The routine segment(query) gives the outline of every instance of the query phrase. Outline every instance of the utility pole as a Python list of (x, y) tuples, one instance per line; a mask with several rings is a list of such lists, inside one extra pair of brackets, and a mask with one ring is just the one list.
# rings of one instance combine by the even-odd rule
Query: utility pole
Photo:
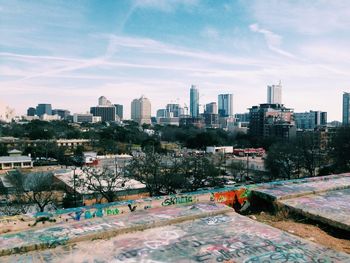
[(247, 179), (249, 175), (249, 150), (246, 155), (247, 155), (247, 169), (246, 174), (247, 172), (246, 179)]
[(77, 207), (76, 192), (76, 167), (74, 167), (73, 172), (73, 182), (74, 198), (74, 206)]

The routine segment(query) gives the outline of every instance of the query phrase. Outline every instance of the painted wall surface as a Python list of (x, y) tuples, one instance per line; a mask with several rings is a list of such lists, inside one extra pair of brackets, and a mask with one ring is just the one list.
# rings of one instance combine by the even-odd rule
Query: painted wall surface
[(345, 174), (334, 175), (301, 179), (292, 180), (284, 181), (279, 181), (263, 184), (257, 185), (257, 187), (254, 191), (254, 193), (263, 198), (270, 200), (287, 199), (295, 197), (302, 196), (308, 194), (325, 192), (326, 191), (350, 188), (350, 173)]
[(332, 191), (315, 195), (310, 195), (279, 201), (282, 205), (288, 206), (287, 207), (306, 216), (345, 230), (350, 231), (350, 189), (340, 190)]
[(97, 240), (86, 242), (80, 242), (73, 247), (66, 246), (44, 251), (38, 251), (31, 253), (8, 257), (4, 257), (5, 262), (42, 262), (43, 259), (50, 262), (177, 262), (181, 263), (196, 262), (209, 262), (282, 263), (303, 262), (335, 263), (350, 262), (350, 255), (344, 254), (302, 239), (277, 229), (257, 222), (234, 213), (202, 218), (192, 221), (159, 228), (146, 230), (142, 232), (132, 233), (106, 240)]
[(107, 217), (94, 220), (86, 220), (82, 222), (74, 222), (70, 224), (58, 224), (54, 226), (29, 230), (13, 233), (0, 235), (0, 256), (29, 251), (41, 248), (48, 248), (73, 242), (95, 238), (105, 238), (109, 236), (115, 236), (118, 231), (123, 233), (134, 232), (137, 230), (150, 228), (156, 225), (165, 225), (186, 220), (203, 217), (220, 213), (231, 211), (232, 210), (223, 204), (209, 203), (207, 204), (196, 204), (189, 206), (165, 207), (161, 207), (146, 211), (142, 211), (117, 217)]
[[(163, 196), (116, 202), (110, 203), (98, 204), (90, 206), (66, 209), (60, 209), (51, 213), (38, 213), (30, 215), (21, 216), (22, 220), (26, 221), (25, 228), (29, 224), (33, 224), (38, 217), (48, 217), (57, 221), (54, 223), (65, 223), (75, 221), (80, 221), (109, 216), (120, 215), (142, 210), (147, 210), (151, 208), (164, 207), (179, 205), (196, 204), (194, 203), (204, 202), (204, 203), (212, 201), (229, 205), (237, 210), (248, 200), (251, 186), (250, 188), (246, 187), (234, 188), (236, 187), (216, 189), (205, 191), (201, 191), (175, 195), (167, 196)], [(18, 220), (18, 217), (11, 221), (9, 217), (2, 221), (0, 216), (0, 226), (6, 226), (6, 224), (12, 224)], [(46, 224), (50, 224), (48, 221)]]

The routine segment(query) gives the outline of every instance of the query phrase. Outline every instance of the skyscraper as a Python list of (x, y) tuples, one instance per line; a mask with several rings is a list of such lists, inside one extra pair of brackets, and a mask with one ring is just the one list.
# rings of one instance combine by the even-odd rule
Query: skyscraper
[(216, 114), (218, 113), (217, 104), (216, 102), (212, 102), (205, 105), (205, 113), (208, 114)]
[(282, 104), (282, 89), (281, 80), (278, 85), (275, 85), (267, 86), (267, 103), (270, 104)]
[(111, 102), (104, 96), (100, 96), (102, 97), (99, 97), (98, 102), (98, 106), (111, 106)]
[(343, 97), (343, 112), (342, 119), (343, 125), (348, 126), (350, 123), (350, 93), (346, 92), (344, 92)]
[(51, 104), (38, 104), (38, 106), (36, 108), (36, 115), (41, 116), (45, 114), (50, 115), (52, 115), (52, 108)]
[(218, 97), (218, 112), (220, 117), (232, 117), (233, 115), (233, 94), (219, 94)]
[(134, 99), (131, 104), (131, 119), (139, 123), (140, 125), (145, 124), (151, 124), (151, 104), (148, 98), (147, 98), (143, 96), (142, 97), (138, 99)]
[(114, 104), (114, 105), (116, 109), (116, 116), (117, 114), (120, 119), (121, 121), (123, 118), (123, 105), (118, 104)]
[(190, 113), (191, 117), (198, 117), (199, 115), (199, 94), (198, 90), (195, 85), (192, 85), (190, 91)]

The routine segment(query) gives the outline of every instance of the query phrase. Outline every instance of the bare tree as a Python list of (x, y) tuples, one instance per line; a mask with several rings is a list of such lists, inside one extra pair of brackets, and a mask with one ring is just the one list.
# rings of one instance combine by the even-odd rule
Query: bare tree
[(52, 173), (33, 173), (27, 175), (25, 179), (25, 189), (27, 189), (26, 193), (26, 197), (30, 203), (35, 203), (38, 207), (40, 212), (44, 212), (46, 206), (50, 204), (55, 204), (57, 201), (57, 193), (55, 193), (56, 188), (56, 184), (54, 182)]
[(127, 190), (126, 185), (127, 179), (123, 177), (123, 173), (116, 168), (108, 166), (101, 167), (83, 167), (83, 174), (76, 179), (76, 186), (84, 190), (92, 193), (96, 198), (96, 200), (100, 200), (97, 202), (101, 202), (104, 197), (108, 202), (112, 202), (118, 200), (118, 191), (123, 190)]
[(235, 161), (231, 160), (231, 162), (227, 167), (227, 168), (232, 175), (234, 179), (235, 180), (240, 179), (240, 181), (243, 181), (243, 176), (247, 173), (247, 169), (246, 166), (243, 161)]
[(15, 172), (7, 174), (6, 178), (12, 186), (13, 192), (8, 194), (10, 199), (9, 205), (13, 211), (17, 211), (20, 213), (24, 213), (27, 211), (30, 204), (34, 204), (37, 205), (39, 211), (43, 212), (48, 205), (57, 203), (57, 196), (54, 191), (56, 190), (56, 185), (54, 182), (52, 173), (32, 173), (26, 175), (19, 171), (15, 171)]

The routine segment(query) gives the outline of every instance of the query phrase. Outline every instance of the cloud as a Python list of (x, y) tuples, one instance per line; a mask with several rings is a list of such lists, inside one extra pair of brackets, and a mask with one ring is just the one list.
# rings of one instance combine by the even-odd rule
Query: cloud
[(292, 1), (266, 0), (262, 1), (256, 0), (255, 1), (251, 1), (248, 7), (255, 20), (268, 27), (273, 29), (286, 30), (303, 34), (320, 35), (336, 31), (346, 32), (350, 26), (350, 15), (349, 0), (334, 0), (330, 1), (320, 0), (307, 1), (301, 0)]
[(249, 27), (252, 32), (260, 33), (263, 34), (264, 37), (267, 45), (270, 50), (280, 54), (288, 57), (292, 58), (296, 57), (292, 54), (288, 52), (283, 50), (280, 48), (282, 41), (282, 37), (266, 29), (261, 28), (256, 22), (255, 24), (251, 24)]
[(190, 8), (195, 6), (200, 2), (197, 0), (136, 0), (134, 5), (138, 8), (149, 8), (165, 12), (171, 12), (181, 7), (187, 9), (185, 8)]

